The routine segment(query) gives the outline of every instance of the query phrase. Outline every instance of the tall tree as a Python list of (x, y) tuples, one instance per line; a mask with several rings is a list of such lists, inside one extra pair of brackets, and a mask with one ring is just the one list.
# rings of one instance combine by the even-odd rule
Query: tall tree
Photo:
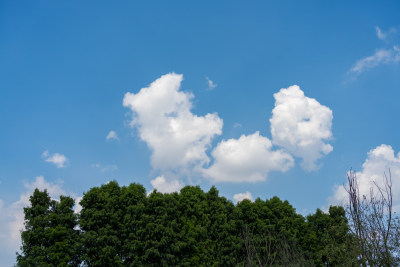
[(277, 196), (264, 201), (259, 198), (255, 201), (244, 200), (238, 203), (236, 210), (237, 214), (238, 232), (241, 233), (243, 241), (242, 252), (242, 262), (247, 266), (291, 266), (296, 263), (299, 266), (306, 266), (306, 259), (303, 254), (301, 239), (304, 234), (305, 222), (304, 218), (300, 215), (296, 213), (294, 208), (286, 201), (281, 201)]
[(21, 233), (22, 245), (21, 247), (22, 253), (17, 255), (17, 266), (79, 266), (80, 262), (80, 252), (79, 231), (74, 228), (77, 226), (77, 218), (73, 211), (74, 201), (71, 197), (60, 196), (60, 201), (52, 200), (48, 194), (47, 190), (40, 191), (36, 188), (30, 199), (31, 206), (24, 208), (25, 220), (25, 230)]
[(112, 181), (98, 188), (97, 186), (85, 193), (80, 203), (82, 207), (79, 221), (82, 232), (83, 253), (82, 258), (88, 266), (122, 266), (123, 262), (121, 255), (123, 248), (123, 232), (121, 231), (123, 223), (123, 211), (120, 200), (121, 189), (117, 182)]
[(145, 210), (147, 206), (145, 188), (141, 185), (132, 183), (127, 188), (126, 186), (120, 187), (116, 181), (112, 181), (100, 187), (94, 187), (85, 193), (80, 203), (82, 207), (79, 221), (82, 233), (83, 253), (82, 258), (85, 264), (89, 266), (134, 266), (141, 265), (143, 255), (145, 254), (144, 241), (146, 222)]
[(146, 202), (146, 191), (143, 186), (132, 182), (129, 186), (121, 188), (120, 201), (122, 210), (122, 227), (121, 232), (122, 244), (121, 258), (125, 266), (136, 266), (141, 265), (141, 257), (144, 253), (144, 248), (143, 243), (144, 239), (143, 234), (144, 224), (143, 219), (145, 214)]
[(318, 209), (315, 214), (307, 216), (307, 233), (305, 236), (305, 245), (311, 253), (315, 266), (353, 266), (357, 265), (357, 256), (355, 248), (354, 236), (350, 232), (344, 208), (340, 206), (331, 206), (329, 209), (329, 213), (325, 213)]

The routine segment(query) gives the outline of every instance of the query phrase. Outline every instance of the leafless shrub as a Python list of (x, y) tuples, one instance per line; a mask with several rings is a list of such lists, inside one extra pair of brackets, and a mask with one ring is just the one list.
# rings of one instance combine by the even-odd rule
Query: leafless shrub
[(349, 201), (347, 207), (347, 211), (351, 227), (356, 239), (360, 262), (362, 266), (397, 266), (399, 263), (399, 218), (394, 216), (393, 207), (392, 182), (391, 174), (389, 169), (389, 175), (384, 174), (383, 181), (383, 185), (378, 184), (376, 180), (370, 188), (369, 195), (361, 195), (355, 171), (350, 170), (347, 176), (349, 182), (345, 188), (349, 197)]

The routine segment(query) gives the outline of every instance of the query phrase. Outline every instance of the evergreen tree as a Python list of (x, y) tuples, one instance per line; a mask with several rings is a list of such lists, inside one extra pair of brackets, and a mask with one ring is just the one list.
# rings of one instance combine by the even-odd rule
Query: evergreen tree
[(80, 252), (79, 231), (74, 228), (77, 226), (77, 218), (73, 211), (74, 201), (71, 197), (60, 196), (60, 201), (52, 200), (48, 194), (47, 190), (40, 191), (36, 188), (30, 199), (31, 206), (24, 208), (25, 220), (25, 229), (21, 234), (22, 244), (21, 249), (23, 254), (17, 254), (17, 266), (79, 266), (80, 262)]

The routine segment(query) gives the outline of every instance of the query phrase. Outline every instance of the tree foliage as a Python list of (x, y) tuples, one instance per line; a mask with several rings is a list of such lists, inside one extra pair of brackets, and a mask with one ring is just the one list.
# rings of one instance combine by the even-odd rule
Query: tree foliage
[(60, 201), (51, 200), (46, 191), (35, 190), (31, 198), (31, 206), (25, 209), (25, 230), (22, 234), (22, 254), (16, 258), (19, 266), (54, 266), (73, 265), (96, 266), (352, 266), (357, 259), (351, 248), (353, 240), (343, 207), (331, 207), (328, 214), (319, 211), (304, 218), (287, 201), (283, 201), (276, 197), (264, 200), (259, 198), (253, 202), (245, 199), (236, 205), (220, 195), (214, 186), (206, 193), (198, 186), (186, 186), (177, 193), (165, 194), (155, 191), (148, 195), (142, 185), (133, 183), (128, 186), (119, 186), (117, 182), (113, 181), (98, 187), (94, 187), (85, 193), (80, 203), (82, 209), (78, 215), (73, 213), (73, 199), (61, 196)]
[(51, 200), (46, 190), (42, 192), (36, 189), (30, 199), (31, 206), (24, 208), (25, 220), (25, 229), (21, 234), (22, 244), (21, 248), (22, 254), (17, 254), (17, 262), (19, 266), (79, 266), (80, 262), (80, 238), (79, 231), (74, 228), (77, 226), (77, 216), (73, 211), (74, 201), (71, 197), (61, 196), (59, 201)]

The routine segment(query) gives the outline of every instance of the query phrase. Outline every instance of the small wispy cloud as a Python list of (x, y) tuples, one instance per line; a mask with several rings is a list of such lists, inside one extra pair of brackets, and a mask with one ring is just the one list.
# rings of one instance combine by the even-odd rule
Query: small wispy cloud
[(212, 80), (207, 77), (206, 78), (208, 86), (207, 90), (212, 90), (218, 86), (218, 85), (213, 82)]
[(234, 122), (233, 128), (241, 128), (242, 126), (242, 124), (238, 123), (237, 121), (235, 124)]
[(368, 69), (370, 69), (377, 66), (382, 64), (397, 63), (400, 61), (400, 48), (396, 45), (389, 49), (382, 49), (376, 50), (375, 54), (372, 55), (361, 59), (351, 68), (350, 72), (356, 73), (358, 74)]
[(377, 36), (379, 39), (384, 40), (387, 36), (387, 34), (382, 31), (377, 25), (375, 28)]
[(113, 164), (111, 165), (102, 165), (98, 163), (91, 164), (91, 167), (99, 170), (101, 171), (99, 172), (107, 172), (114, 171), (118, 170), (118, 166)]
[(114, 131), (110, 131), (107, 136), (106, 139), (107, 141), (112, 140), (117, 140), (118, 142), (119, 138), (116, 132)]
[[(378, 66), (384, 64), (389, 64), (398, 63), (400, 60), (400, 47), (396, 44), (391, 47), (392, 48), (387, 48), (377, 49), (373, 55), (362, 58), (356, 62), (350, 70), (349, 73), (359, 74), (367, 70)], [(390, 43), (389, 39), (389, 35), (391, 35), (397, 32), (396, 28), (391, 28), (386, 31), (384, 31), (376, 25), (375, 29), (377, 37), (381, 40), (385, 41), (386, 43)]]
[(68, 160), (64, 155), (57, 153), (50, 154), (48, 150), (45, 150), (42, 154), (42, 159), (43, 157), (44, 161), (55, 164), (57, 168), (64, 168), (68, 162)]
[(393, 27), (392, 27), (388, 30), (387, 31), (383, 31), (382, 29), (377, 26), (375, 28), (377, 37), (381, 40), (385, 40), (390, 38), (387, 37), (389, 37), (397, 32), (397, 29)]

